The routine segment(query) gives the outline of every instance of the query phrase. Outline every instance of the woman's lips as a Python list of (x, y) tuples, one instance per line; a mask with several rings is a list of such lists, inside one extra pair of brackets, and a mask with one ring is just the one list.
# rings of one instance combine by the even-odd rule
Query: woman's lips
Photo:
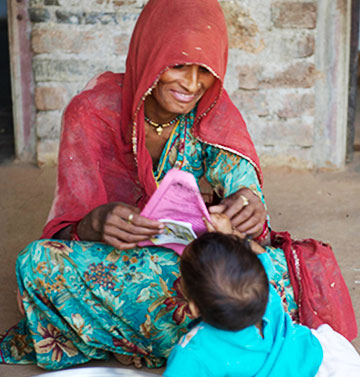
[(196, 94), (188, 94), (172, 90), (172, 94), (177, 101), (187, 103), (191, 102), (196, 98)]

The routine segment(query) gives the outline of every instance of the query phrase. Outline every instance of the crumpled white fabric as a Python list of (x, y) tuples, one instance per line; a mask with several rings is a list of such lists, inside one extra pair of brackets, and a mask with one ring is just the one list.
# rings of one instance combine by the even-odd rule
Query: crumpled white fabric
[(327, 324), (323, 324), (316, 329), (311, 330), (313, 334), (317, 337), (320, 342), (323, 349), (323, 360), (315, 377), (360, 377), (360, 356), (351, 343), (343, 336), (334, 330)]

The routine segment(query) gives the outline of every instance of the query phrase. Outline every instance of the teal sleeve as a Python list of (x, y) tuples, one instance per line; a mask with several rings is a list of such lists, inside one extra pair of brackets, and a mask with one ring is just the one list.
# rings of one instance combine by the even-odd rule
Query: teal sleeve
[(268, 277), (269, 281), (275, 279), (276, 271), (270, 257), (266, 251), (265, 253), (259, 254), (258, 253), (258, 257), (263, 265)]
[(165, 377), (177, 377), (181, 376), (192, 377), (212, 377), (212, 374), (203, 361), (200, 355), (196, 356), (196, 352), (190, 348), (191, 349), (184, 348), (179, 345), (175, 346), (170, 355), (167, 362), (166, 369), (163, 375)]
[(249, 188), (255, 194), (265, 203), (263, 195), (256, 171), (252, 164), (244, 158), (228, 151), (220, 149), (214, 146), (206, 145), (204, 147), (205, 159), (205, 174), (206, 178), (214, 190), (220, 198), (225, 198), (245, 187)]

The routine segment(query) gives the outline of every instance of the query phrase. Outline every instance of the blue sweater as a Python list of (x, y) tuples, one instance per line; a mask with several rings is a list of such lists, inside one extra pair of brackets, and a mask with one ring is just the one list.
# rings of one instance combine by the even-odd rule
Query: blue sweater
[[(269, 299), (263, 319), (263, 338), (255, 325), (236, 332), (220, 330), (202, 321), (180, 340), (179, 344), (175, 346), (169, 357), (164, 375), (166, 377), (192, 376), (201, 377), (233, 377), (255, 376), (260, 377), (289, 377), (293, 376), (310, 377), (315, 376), (322, 361), (323, 353), (320, 343), (307, 327), (292, 323), (290, 316), (284, 310), (280, 298), (274, 288), (270, 285)], [(259, 255), (270, 280), (273, 273), (272, 262), (266, 253)]]

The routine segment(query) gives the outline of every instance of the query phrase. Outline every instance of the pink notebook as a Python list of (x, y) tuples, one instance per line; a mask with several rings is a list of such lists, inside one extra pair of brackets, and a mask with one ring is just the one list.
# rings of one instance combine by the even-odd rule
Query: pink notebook
[(141, 213), (145, 217), (164, 222), (166, 225), (163, 233), (153, 238), (149, 241), (145, 241), (139, 244), (140, 246), (153, 245), (159, 245), (173, 249), (177, 253), (181, 255), (186, 245), (202, 233), (206, 231), (206, 227), (203, 218), (210, 220), (209, 214), (194, 177), (191, 173), (175, 169), (171, 169), (162, 180), (159, 186), (146, 205)]

